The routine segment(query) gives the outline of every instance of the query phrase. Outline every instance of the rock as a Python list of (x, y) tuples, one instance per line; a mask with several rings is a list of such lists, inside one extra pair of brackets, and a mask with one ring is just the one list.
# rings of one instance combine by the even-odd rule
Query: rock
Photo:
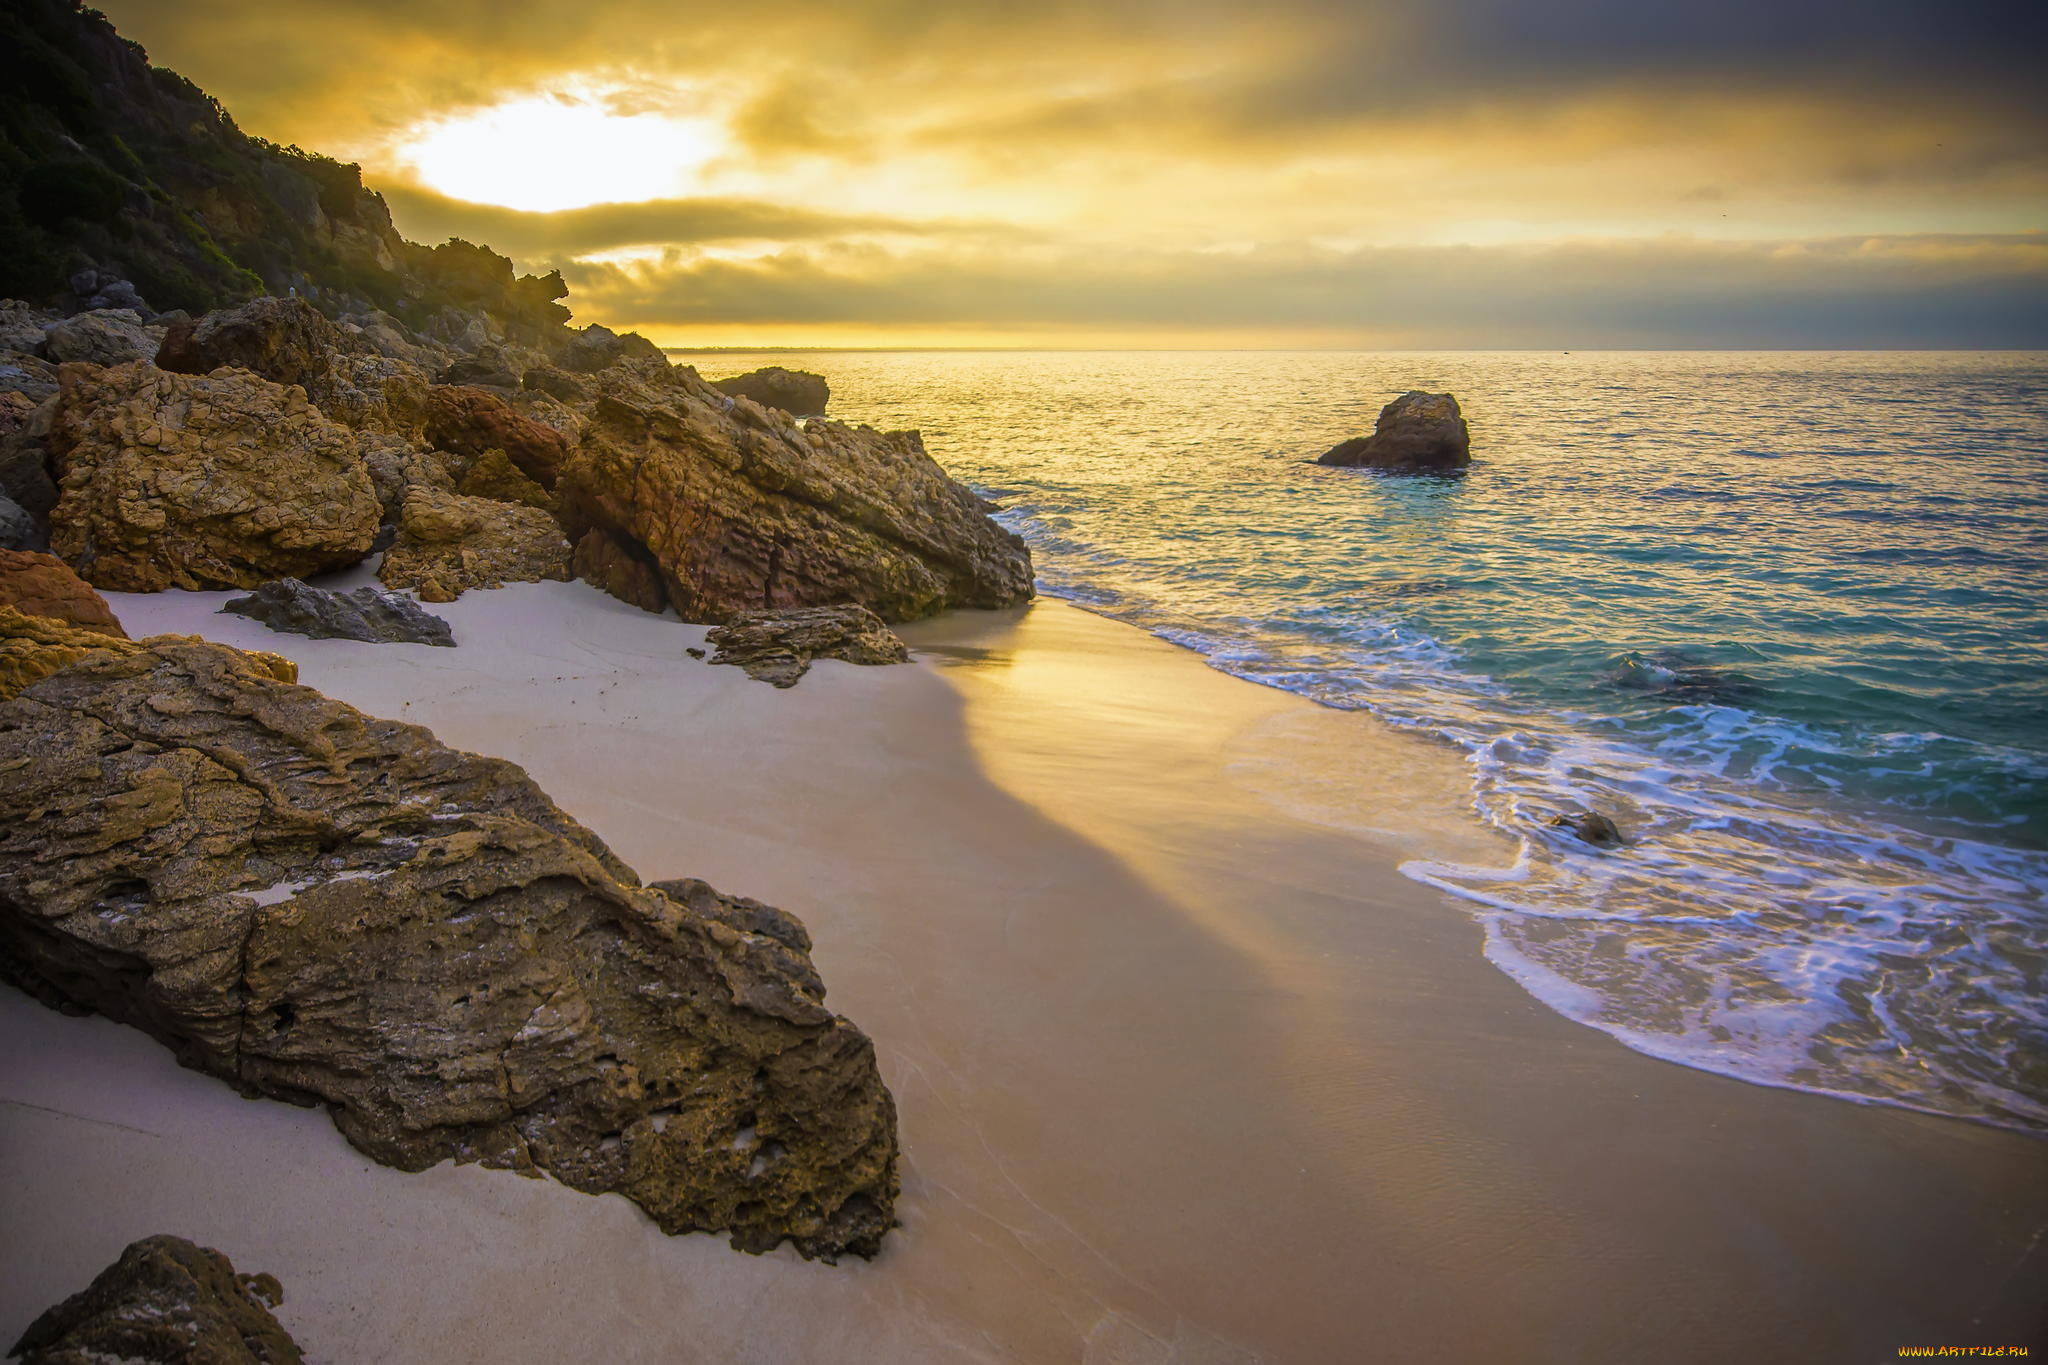
[(687, 620), (719, 622), (743, 610), (857, 602), (894, 621), (958, 606), (1000, 607), (1028, 600), (1032, 594), (1030, 555), (1022, 541), (990, 521), (979, 498), (943, 474), (914, 432), (883, 433), (820, 420), (800, 429), (781, 413), (720, 394), (683, 368), (617, 366), (587, 379), (594, 397), (577, 447), (554, 490), (563, 524), (579, 545), (590, 530), (602, 530), (622, 556), (656, 567), (665, 600)]
[(572, 563), (572, 573), (620, 600), (658, 614), (667, 608), (669, 598), (657, 564), (614, 540), (602, 529), (592, 528), (576, 542)]
[(474, 461), (455, 488), (462, 495), (522, 504), (552, 513), (555, 501), (538, 485), (513, 464), (503, 450), (490, 448)]
[(565, 403), (579, 402), (586, 397), (586, 388), (575, 376), (563, 370), (543, 366), (527, 369), (520, 384), (525, 391), (542, 393)]
[(456, 644), (449, 625), (402, 594), (364, 586), (345, 591), (323, 590), (289, 578), (260, 586), (253, 594), (226, 602), (219, 611), (254, 618), (276, 631), (317, 638), (336, 638), (367, 642), (415, 643), (451, 647)]
[(804, 1256), (873, 1255), (890, 1225), (897, 1190), (895, 1116), (868, 1038), (824, 1007), (801, 938), (765, 907), (672, 883), (675, 894), (648, 887), (511, 764), (449, 749), (421, 728), (365, 716), (312, 690), (278, 683), (240, 652), (202, 641), (163, 637), (83, 656), (0, 705), (0, 971), (50, 1005), (96, 1011), (152, 1034), (191, 1068), (225, 1079), (243, 1093), (327, 1106), (344, 1137), (375, 1160), (414, 1172), (448, 1159), (549, 1174), (577, 1189), (632, 1198), (666, 1231), (726, 1230), (737, 1248), (763, 1252), (789, 1239)]
[(49, 327), (59, 320), (58, 314), (35, 308), (19, 299), (0, 300), (0, 351), (30, 353), (38, 351)]
[(1579, 811), (1556, 815), (1550, 822), (1552, 827), (1568, 830), (1584, 842), (1599, 847), (1607, 848), (1621, 846), (1626, 842), (1612, 819), (1599, 812)]
[(374, 433), (364, 433), (359, 439), (359, 448), (382, 510), (382, 519), (387, 526), (394, 524), (401, 514), (405, 496), (416, 485), (448, 492), (454, 491), (455, 485), (441, 453), (421, 450), (406, 442)]
[(706, 642), (716, 648), (710, 662), (740, 666), (752, 677), (783, 689), (794, 685), (805, 673), (814, 658), (832, 658), (863, 665), (882, 665), (909, 661), (908, 647), (873, 613), (855, 604), (821, 607), (745, 612), (707, 633)]
[(1453, 395), (1409, 391), (1382, 408), (1373, 436), (1345, 441), (1319, 457), (1319, 464), (1372, 468), (1390, 472), (1439, 473), (1461, 470), (1470, 463), (1468, 428)]
[(470, 588), (494, 588), (509, 582), (568, 580), (571, 550), (554, 518), (539, 509), (416, 486), (405, 495), (396, 539), (377, 570), (379, 579), (393, 588), (414, 589), (427, 602), (449, 602)]
[(135, 312), (141, 319), (148, 320), (155, 318), (155, 312), (141, 297), (132, 282), (124, 279), (107, 279), (103, 277), (98, 287), (87, 300), (86, 307), (93, 310), (125, 310)]
[(47, 535), (43, 526), (25, 509), (4, 494), (0, 494), (0, 549), (28, 551), (41, 550), (47, 548)]
[(472, 386), (448, 385), (430, 388), (427, 398), (426, 439), (436, 447), (476, 459), (492, 449), (501, 450), (519, 470), (545, 490), (552, 490), (569, 455), (569, 443), (559, 432), (517, 411), (503, 394)]
[(231, 308), (212, 311), (195, 323), (172, 327), (164, 338), (156, 363), (168, 370), (203, 376), (224, 365), (245, 369), (279, 384), (296, 384), (311, 391), (328, 374), (334, 354), (351, 348), (349, 339), (305, 299), (261, 297)]
[(516, 389), (521, 386), (520, 377), (512, 372), (502, 360), (481, 355), (459, 358), (433, 377), (436, 385), (459, 385)]
[(52, 408), (17, 392), (0, 392), (0, 490), (34, 519), (41, 535), (47, 540), (47, 519), (57, 500), (57, 489), (49, 471), (49, 432)]
[(764, 406), (778, 408), (796, 415), (814, 416), (824, 414), (829, 398), (829, 388), (826, 380), (815, 374), (771, 366), (726, 379), (712, 381), (712, 388), (730, 395), (749, 398)]
[(572, 330), (556, 354), (560, 368), (579, 373), (593, 373), (624, 362), (652, 360), (665, 365), (667, 361), (661, 350), (636, 332), (620, 335), (600, 325), (594, 324), (579, 331)]
[(53, 619), (89, 630), (125, 639), (127, 634), (105, 600), (63, 561), (47, 553), (7, 549), (0, 551), (0, 602), (25, 614)]
[(50, 434), (51, 457), (62, 471), (59, 502), (51, 515), (51, 548), (97, 587), (126, 591), (242, 587), (348, 567), (368, 552), (382, 511), (353, 434), (312, 408), (303, 393), (233, 369), (199, 377), (131, 364), (107, 369), (65, 365)]
[(1664, 649), (1647, 652), (1631, 651), (1616, 658), (1606, 671), (1609, 684), (1624, 690), (1671, 697), (1676, 701), (1734, 705), (1753, 700), (1761, 689), (1754, 679), (1734, 670), (1722, 668), (1681, 649)]
[(143, 327), (141, 317), (131, 309), (81, 313), (52, 324), (43, 337), (43, 355), (55, 363), (81, 361), (101, 365), (116, 365), (136, 361), (153, 361), (159, 350), (158, 339)]
[(174, 1236), (156, 1235), (132, 1243), (88, 1288), (41, 1314), (9, 1351), (26, 1365), (291, 1365), (303, 1361), (299, 1348), (271, 1314), (284, 1297), (274, 1276), (238, 1274), (226, 1255)]
[(45, 359), (21, 351), (0, 351), (0, 398), (22, 398), (36, 405), (54, 396), (58, 388), (56, 368)]

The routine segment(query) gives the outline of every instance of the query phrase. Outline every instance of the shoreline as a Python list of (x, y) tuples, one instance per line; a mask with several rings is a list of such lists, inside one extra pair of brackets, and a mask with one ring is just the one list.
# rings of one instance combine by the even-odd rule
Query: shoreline
[(447, 743), (512, 759), (647, 880), (687, 875), (791, 910), (811, 928), (830, 1004), (872, 1035), (903, 1119), (903, 1222), (874, 1263), (826, 1267), (732, 1252), (716, 1237), (665, 1238), (630, 1205), (470, 1166), (403, 1176), (353, 1153), (322, 1114), (242, 1100), (131, 1029), (56, 1015), (12, 991), (0, 997), (13, 1047), (0, 1085), (0, 1149), (43, 1178), (0, 1209), (0, 1239), (20, 1248), (0, 1290), (0, 1335), (85, 1283), (127, 1240), (160, 1230), (194, 1238), (284, 1282), (280, 1319), (314, 1358), (412, 1360), (626, 1358), (1175, 1361), (1826, 1359), (1889, 1356), (1901, 1344), (2032, 1340), (2024, 1288), (2042, 1270), (2048, 1189), (2038, 1138), (1749, 1084), (1653, 1060), (1550, 1012), (1484, 959), (1480, 926), (1457, 902), (1398, 873), (1402, 857), (1478, 857), (1502, 847), (1463, 810), (1462, 767), (1450, 751), (1208, 667), (1199, 655), (1059, 601), (904, 626), (916, 665), (865, 669), (825, 660), (789, 693), (686, 658), (703, 634), (570, 582), (480, 592), (432, 609), (456, 625), (458, 649), (310, 641), (209, 611), (223, 594), (108, 595), (135, 636), (172, 628), (294, 657), (306, 683), (370, 712), (425, 724)]

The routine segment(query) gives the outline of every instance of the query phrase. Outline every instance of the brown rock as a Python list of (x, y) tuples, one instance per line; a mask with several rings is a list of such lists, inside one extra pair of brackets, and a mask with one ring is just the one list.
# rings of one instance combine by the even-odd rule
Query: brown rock
[(716, 648), (710, 662), (740, 666), (751, 676), (783, 689), (794, 685), (805, 673), (814, 658), (832, 658), (863, 665), (882, 665), (909, 661), (908, 649), (880, 618), (862, 606), (845, 605), (739, 613), (731, 622), (709, 631), (705, 640)]
[(26, 615), (46, 617), (106, 635), (127, 639), (127, 634), (104, 599), (61, 560), (47, 553), (0, 550), (0, 603), (15, 608)]
[(711, 381), (712, 387), (725, 394), (748, 398), (764, 406), (777, 408), (798, 415), (814, 416), (824, 414), (829, 400), (829, 387), (825, 378), (812, 373), (771, 366), (729, 378)]
[(152, 360), (158, 351), (158, 338), (143, 327), (141, 317), (130, 309), (83, 312), (50, 325), (43, 339), (42, 354), (53, 363), (80, 361), (103, 365)]
[(1027, 600), (1033, 594), (1030, 556), (1022, 541), (989, 521), (982, 500), (943, 474), (914, 432), (883, 433), (820, 420), (800, 429), (783, 414), (717, 393), (688, 371), (662, 365), (619, 365), (594, 373), (585, 381), (596, 396), (578, 447), (555, 490), (564, 526), (578, 539), (598, 528), (630, 558), (657, 565), (666, 599), (689, 621), (721, 621), (742, 610), (859, 602), (889, 619), (909, 619), (956, 606), (997, 607)]
[(456, 487), (463, 495), (521, 504), (552, 513), (555, 501), (549, 494), (514, 465), (504, 451), (491, 447), (473, 462)]
[(556, 520), (543, 510), (489, 499), (452, 494), (418, 485), (406, 493), (395, 541), (379, 566), (378, 577), (391, 588), (415, 589), (426, 602), (449, 602), (470, 588), (494, 588), (506, 582), (568, 580), (571, 550)]
[(9, 1351), (26, 1365), (294, 1365), (303, 1359), (298, 1346), (271, 1315), (284, 1296), (274, 1276), (237, 1274), (227, 1256), (174, 1236), (157, 1235), (134, 1242), (84, 1290), (41, 1314)]
[(1345, 441), (1319, 457), (1317, 463), (1404, 473), (1454, 473), (1470, 464), (1469, 430), (1453, 395), (1409, 391), (1382, 408), (1373, 436)]
[(442, 385), (428, 390), (426, 436), (433, 446), (475, 458), (492, 449), (502, 450), (514, 465), (544, 489), (552, 490), (569, 453), (568, 441), (557, 431), (520, 413), (502, 394), (474, 386)]
[(866, 1037), (825, 1008), (801, 938), (777, 912), (688, 883), (650, 889), (511, 764), (449, 750), (421, 728), (367, 717), (314, 691), (273, 681), (237, 650), (162, 636), (89, 654), (0, 705), (0, 971), (51, 1005), (94, 1010), (142, 1029), (243, 1093), (327, 1106), (347, 1140), (379, 1161), (413, 1171), (447, 1159), (549, 1173), (579, 1191), (624, 1193), (668, 1231), (725, 1230), (738, 1248), (761, 1252), (789, 1239), (804, 1256), (872, 1255), (890, 1225), (897, 1187), (894, 1109)]
[(49, 439), (53, 460), (61, 471), (60, 499), (51, 516), (51, 548), (97, 587), (130, 591), (251, 587), (280, 577), (301, 577), (349, 566), (367, 553), (380, 520), (380, 504), (352, 433), (314, 410), (302, 393), (232, 369), (205, 376), (170, 373), (137, 363), (111, 368), (64, 366)]
[(1552, 827), (1567, 830), (1585, 843), (1604, 848), (1619, 847), (1626, 842), (1613, 820), (1605, 814), (1595, 811), (1577, 811), (1555, 815), (1550, 822)]
[(575, 576), (599, 587), (614, 597), (657, 614), (667, 608), (668, 599), (658, 568), (651, 560), (637, 556), (613, 539), (604, 530), (592, 528), (576, 542), (571, 568)]

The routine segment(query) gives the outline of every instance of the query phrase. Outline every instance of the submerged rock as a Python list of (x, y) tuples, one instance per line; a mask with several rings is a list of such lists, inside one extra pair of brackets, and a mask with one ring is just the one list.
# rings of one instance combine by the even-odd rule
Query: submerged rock
[(456, 645), (449, 624), (402, 594), (364, 586), (345, 591), (322, 590), (289, 578), (260, 586), (253, 594), (226, 602), (219, 611), (253, 618), (276, 631), (316, 638), (339, 638), (365, 642), (415, 643), (451, 647)]
[(1736, 671), (1720, 667), (1682, 649), (1665, 649), (1646, 652), (1632, 651), (1620, 656), (1607, 668), (1607, 682), (1620, 689), (1647, 694), (1669, 696), (1680, 701), (1697, 701), (1718, 704), (1737, 704), (1753, 698), (1761, 690), (1754, 679)]
[(233, 369), (209, 375), (178, 374), (137, 363), (104, 369), (80, 365), (63, 366), (49, 440), (52, 457), (63, 471), (58, 502), (51, 516), (51, 548), (97, 587), (127, 591), (252, 587), (283, 576), (303, 577), (352, 565), (367, 553), (381, 518), (381, 507), (353, 433), (313, 409), (303, 393)]
[(105, 599), (61, 560), (50, 554), (31, 551), (0, 550), (0, 604), (10, 605), (26, 615), (46, 617), (106, 635), (127, 639), (126, 633)]
[(471, 588), (494, 588), (509, 582), (568, 580), (571, 552), (556, 520), (545, 511), (513, 503), (449, 493), (417, 485), (406, 492), (395, 540), (378, 568), (378, 578), (390, 587), (415, 590), (428, 602), (449, 602)]
[(816, 416), (825, 412), (829, 399), (829, 386), (824, 378), (816, 374), (771, 366), (737, 376), (710, 382), (712, 387), (728, 395), (748, 398), (764, 406), (777, 408), (795, 415)]
[(365, 716), (312, 690), (279, 682), (252, 656), (202, 641), (164, 637), (88, 652), (0, 705), (0, 973), (53, 1006), (96, 1011), (156, 1036), (187, 1066), (224, 1079), (245, 1094), (326, 1106), (347, 1140), (378, 1161), (412, 1171), (450, 1159), (549, 1174), (580, 1191), (624, 1193), (669, 1233), (716, 1229), (755, 1253), (789, 1239), (804, 1256), (872, 1255), (890, 1226), (897, 1189), (895, 1113), (867, 1037), (826, 1009), (799, 930), (784, 915), (690, 882), (649, 888), (512, 764), (451, 750), (421, 728)]
[(1470, 465), (1469, 430), (1453, 395), (1410, 391), (1382, 407), (1373, 436), (1347, 440), (1323, 454), (1316, 463), (1328, 465), (1371, 468), (1389, 472), (1428, 473), (1454, 472)]
[(1580, 811), (1560, 814), (1550, 820), (1551, 827), (1568, 830), (1585, 843), (1604, 848), (1618, 847), (1626, 842), (1617, 826), (1610, 817), (1596, 811)]
[(741, 666), (751, 677), (784, 688), (792, 686), (806, 673), (813, 659), (832, 658), (863, 665), (884, 665), (909, 661), (908, 649), (878, 616), (859, 605), (842, 605), (739, 613), (731, 622), (709, 631), (705, 640), (715, 648), (711, 663)]
[(88, 1288), (39, 1315), (8, 1353), (29, 1365), (286, 1365), (298, 1365), (302, 1358), (299, 1348), (270, 1312), (284, 1300), (276, 1278), (267, 1274), (238, 1274), (226, 1255), (174, 1236), (156, 1235), (132, 1243)]
[(883, 433), (821, 420), (800, 428), (782, 413), (722, 395), (684, 368), (621, 365), (594, 374), (585, 382), (594, 396), (577, 445), (554, 490), (564, 527), (580, 545), (591, 530), (601, 531), (613, 547), (604, 562), (627, 560), (653, 566), (663, 597), (640, 606), (673, 606), (686, 620), (717, 622), (745, 610), (858, 602), (890, 620), (910, 619), (955, 606), (1000, 607), (1028, 600), (1032, 594), (1031, 556), (1021, 540), (989, 520), (984, 502), (943, 473), (914, 432)]

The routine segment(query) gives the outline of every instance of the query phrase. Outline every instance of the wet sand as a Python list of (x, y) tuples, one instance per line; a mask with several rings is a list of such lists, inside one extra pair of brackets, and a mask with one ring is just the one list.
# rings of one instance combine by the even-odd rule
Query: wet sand
[(1402, 858), (1508, 856), (1462, 809), (1463, 769), (1451, 752), (1211, 671), (1193, 655), (1058, 603), (906, 627), (920, 664), (873, 670), (826, 662), (786, 693), (686, 657), (704, 632), (644, 614), (571, 583), (469, 595), (446, 606), (460, 649), (308, 641), (210, 612), (226, 593), (113, 598), (133, 634), (172, 628), (294, 656), (309, 683), (368, 710), (425, 723), (452, 744), (513, 758), (648, 879), (688, 875), (784, 906), (810, 925), (832, 1004), (871, 1033), (903, 1117), (904, 1222), (876, 1261), (830, 1267), (733, 1253), (716, 1237), (665, 1238), (628, 1203), (476, 1168), (390, 1172), (349, 1150), (323, 1114), (239, 1098), (134, 1031), (1, 994), (0, 1339), (85, 1282), (135, 1236), (176, 1231), (284, 1281), (283, 1321), (315, 1360), (865, 1362), (1846, 1361), (1894, 1359), (1896, 1346), (2040, 1341), (2048, 1143), (1991, 1128), (1744, 1084), (1645, 1058), (1545, 1010), (1483, 960), (1479, 930), (1455, 903), (1398, 875)]

